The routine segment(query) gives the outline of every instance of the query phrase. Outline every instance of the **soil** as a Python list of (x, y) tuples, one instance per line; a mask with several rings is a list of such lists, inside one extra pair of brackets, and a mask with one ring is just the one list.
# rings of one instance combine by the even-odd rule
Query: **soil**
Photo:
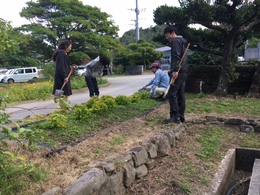
[[(33, 162), (38, 166), (44, 167), (48, 169), (49, 173), (47, 180), (39, 184), (31, 184), (30, 188), (19, 194), (39, 194), (54, 187), (59, 186), (63, 189), (65, 188), (90, 169), (109, 159), (113, 159), (124, 154), (132, 148), (140, 145), (143, 141), (148, 140), (160, 132), (172, 128), (176, 124), (164, 125), (161, 120), (168, 117), (169, 107), (167, 102), (148, 114), (141, 117), (134, 118), (118, 125), (107, 128), (100, 131), (94, 137), (82, 142), (75, 147), (70, 147), (65, 151), (51, 158), (44, 157), (50, 150), (44, 148), (30, 152), (16, 144), (12, 144), (12, 150), (19, 152), (22, 156), (26, 156), (28, 161)], [(126, 195), (180, 195), (189, 194), (200, 195), (208, 191), (210, 187), (210, 183), (213, 178), (224, 155), (230, 149), (239, 146), (239, 144), (234, 137), (245, 136), (244, 134), (237, 132), (233, 134), (232, 142), (223, 139), (222, 147), (219, 152), (219, 156), (210, 161), (202, 159), (195, 155), (197, 151), (201, 149), (200, 145), (197, 141), (198, 134), (211, 127), (202, 125), (185, 125), (186, 129), (185, 133), (180, 140), (177, 140), (175, 146), (172, 150), (170, 155), (156, 160), (157, 164), (155, 168), (149, 171), (148, 176), (135, 182), (130, 188), (126, 189)], [(202, 115), (186, 114), (187, 121), (204, 116)], [(256, 116), (250, 116), (246, 115), (237, 115), (237, 117), (248, 118), (256, 118)], [(231, 131), (236, 131), (231, 129), (225, 129)], [(222, 114), (221, 117), (226, 117)]]

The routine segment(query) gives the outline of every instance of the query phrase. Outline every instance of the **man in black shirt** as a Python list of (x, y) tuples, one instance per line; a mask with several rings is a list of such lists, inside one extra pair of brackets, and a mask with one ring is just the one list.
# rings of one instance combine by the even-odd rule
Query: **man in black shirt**
[[(186, 55), (184, 58), (181, 65), (179, 64), (184, 53), (187, 41), (183, 38), (179, 36), (177, 36), (177, 29), (173, 26), (167, 26), (164, 30), (164, 34), (166, 39), (171, 43), (171, 69), (169, 73), (170, 77), (171, 80), (172, 76), (175, 80), (174, 84), (170, 86), (170, 88), (167, 94), (167, 98), (169, 102), (170, 108), (170, 118), (163, 121), (166, 123), (176, 123), (185, 122), (185, 119), (184, 114), (186, 105), (185, 94), (185, 83), (186, 83), (188, 68)], [(179, 66), (181, 66), (181, 68), (178, 73)]]

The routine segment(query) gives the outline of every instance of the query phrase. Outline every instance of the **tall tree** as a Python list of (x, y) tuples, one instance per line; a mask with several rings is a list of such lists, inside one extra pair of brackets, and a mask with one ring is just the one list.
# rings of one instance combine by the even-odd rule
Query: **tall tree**
[[(216, 90), (216, 95), (222, 96), (226, 96), (228, 91), (228, 83), (233, 79), (234, 73), (233, 63), (236, 59), (236, 49), (242, 45), (246, 39), (250, 38), (256, 31), (255, 30), (260, 23), (260, 0), (179, 0), (181, 6), (179, 8), (164, 6), (158, 7), (154, 12), (154, 21), (159, 25), (164, 24), (171, 25), (169, 24), (176, 25), (181, 31), (182, 35), (186, 37), (193, 47), (195, 49), (217, 55), (223, 56), (221, 66), (221, 71), (218, 86)], [(201, 24), (205, 29), (195, 29), (190, 27), (194, 24)]]
[[(158, 25), (144, 29), (140, 28), (140, 39), (150, 43), (154, 45), (155, 47), (159, 47), (163, 46), (163, 44), (159, 42), (154, 41), (153, 38), (161, 34), (161, 33), (164, 29), (166, 25)], [(135, 30), (130, 30), (126, 32), (125, 32), (121, 38), (120, 37), (120, 41), (123, 45), (127, 45), (131, 43), (135, 43), (136, 41), (135, 34)]]
[(140, 40), (136, 43), (132, 43), (128, 45), (127, 46), (125, 51), (121, 52), (121, 54), (117, 56), (116, 62), (118, 63), (116, 64), (121, 64), (125, 66), (128, 65), (145, 65), (143, 66), (150, 65), (154, 60), (158, 60), (162, 58), (163, 54), (162, 52), (159, 52), (154, 49), (154, 45), (150, 43), (146, 42), (142, 40)]
[(73, 42), (73, 49), (70, 56), (75, 64), (86, 58), (93, 58), (97, 56), (100, 49), (104, 50), (105, 49), (111, 51), (116, 51), (122, 48), (122, 47), (117, 38), (118, 27), (114, 25), (113, 21), (109, 19), (111, 17), (107, 13), (101, 12), (99, 8), (85, 5), (79, 0), (68, 0), (64, 1), (56, 0), (39, 0), (36, 2), (31, 1), (26, 3), (27, 5), (20, 14), (31, 22), (31, 24), (22, 26), (19, 30), (28, 33), (32, 36), (31, 43), (33, 47), (37, 48), (38, 56), (44, 59), (50, 59), (55, 48), (60, 40), (68, 39)]
[(4, 20), (5, 19), (0, 19), (0, 67), (4, 67), (8, 66), (7, 59), (8, 59), (7, 56), (11, 53), (15, 51), (17, 46), (18, 46), (18, 43), (12, 38), (11, 34), (13, 33), (13, 29), (9, 22)]

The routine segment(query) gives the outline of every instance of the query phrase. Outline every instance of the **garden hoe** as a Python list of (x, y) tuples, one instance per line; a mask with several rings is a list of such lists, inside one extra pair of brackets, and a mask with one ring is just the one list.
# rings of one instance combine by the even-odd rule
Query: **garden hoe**
[[(54, 102), (57, 103), (57, 99), (61, 98), (63, 96), (64, 92), (63, 88), (64, 88), (67, 82), (64, 82), (61, 88), (62, 89), (56, 89), (55, 91), (54, 98)], [(69, 79), (72, 73), (75, 69), (74, 67), (71, 67), (71, 69), (69, 73), (67, 78)]]
[[(190, 44), (189, 42), (186, 48), (179, 64), (179, 67), (177, 72), (179, 73), (179, 72), (181, 68), (182, 63), (184, 59), (184, 57), (185, 57), (190, 45)], [(170, 83), (167, 88), (163, 96), (163, 98), (167, 98), (166, 97), (171, 86), (172, 85), (174, 84), (175, 80), (176, 79), (172, 77)]]

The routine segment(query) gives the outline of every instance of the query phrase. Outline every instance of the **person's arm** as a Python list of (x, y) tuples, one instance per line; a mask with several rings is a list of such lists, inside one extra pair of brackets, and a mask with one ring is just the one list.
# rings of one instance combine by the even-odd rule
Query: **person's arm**
[(171, 72), (174, 79), (176, 79), (178, 76), (179, 63), (180, 63), (182, 56), (183, 50), (182, 52), (183, 48), (183, 44), (179, 41), (176, 39), (175, 38), (172, 42), (172, 46), (171, 53), (172, 57), (171, 62), (172, 66), (171, 67)]
[(160, 73), (158, 70), (155, 74), (155, 78), (154, 78), (152, 86), (150, 92), (150, 93), (153, 97), (155, 95), (155, 91), (156, 87), (158, 87), (160, 80)]
[(148, 84), (143, 87), (144, 89), (149, 86), (153, 84), (154, 80), (153, 78), (152, 80), (150, 80)]

